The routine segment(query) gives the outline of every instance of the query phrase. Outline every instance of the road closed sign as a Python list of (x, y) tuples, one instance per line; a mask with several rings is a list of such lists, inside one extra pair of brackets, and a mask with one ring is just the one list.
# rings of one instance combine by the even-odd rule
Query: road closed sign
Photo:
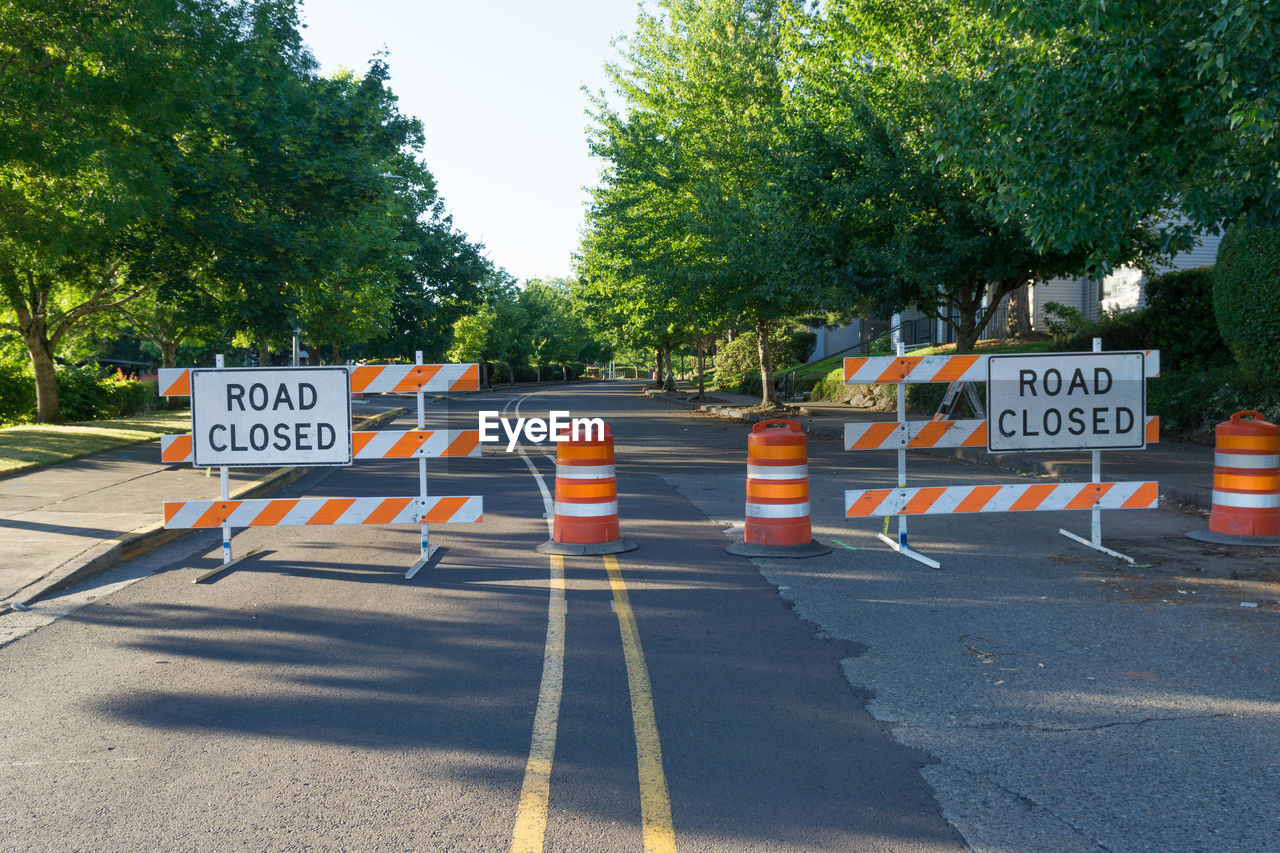
[(193, 462), (194, 466), (330, 466), (351, 465), (352, 455), (349, 372), (346, 367), (318, 368), (267, 368), (191, 370), (191, 392)]
[(1136, 449), (1145, 447), (1145, 397), (1144, 352), (1108, 352), (1098, 353), (990, 356), (988, 360), (987, 404), (987, 447), (990, 452), (1065, 450)]

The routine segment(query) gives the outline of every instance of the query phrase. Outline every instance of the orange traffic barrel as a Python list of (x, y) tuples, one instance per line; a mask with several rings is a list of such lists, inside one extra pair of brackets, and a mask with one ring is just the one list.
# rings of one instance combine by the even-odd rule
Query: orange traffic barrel
[(602, 437), (598, 431), (585, 430), (576, 437), (569, 435), (557, 442), (557, 455), (552, 538), (535, 549), (542, 553), (577, 555), (611, 554), (632, 550), (638, 546), (621, 538), (618, 514), (613, 435), (605, 423)]
[(1234, 414), (1216, 427), (1215, 460), (1211, 513), (1207, 531), (1187, 534), (1192, 538), (1219, 543), (1268, 545), (1280, 544), (1280, 426), (1264, 421), (1262, 413), (1246, 410)]
[(726, 548), (730, 553), (753, 556), (807, 557), (830, 553), (831, 549), (812, 539), (807, 464), (807, 441), (799, 423), (784, 419), (771, 419), (757, 423), (748, 437), (748, 451), (744, 540)]

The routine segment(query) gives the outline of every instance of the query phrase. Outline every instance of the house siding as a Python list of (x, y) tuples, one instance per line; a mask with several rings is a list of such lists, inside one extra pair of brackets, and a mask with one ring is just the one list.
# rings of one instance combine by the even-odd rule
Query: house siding
[(1089, 320), (1097, 319), (1100, 315), (1097, 282), (1088, 279), (1076, 278), (1058, 278), (1042, 282), (1033, 287), (1031, 301), (1032, 329), (1039, 331), (1048, 331), (1048, 318), (1045, 312), (1045, 306), (1052, 302), (1079, 310)]
[[(1121, 312), (1146, 307), (1146, 286), (1150, 277), (1135, 267), (1124, 266), (1116, 269), (1102, 280), (1101, 287), (1086, 279), (1057, 279), (1037, 285), (1033, 293), (1033, 328), (1042, 331), (1047, 330), (1042, 305), (1051, 301), (1079, 308), (1088, 320), (1097, 319), (1103, 311)], [(1203, 235), (1192, 249), (1176, 254), (1169, 263), (1156, 268), (1156, 274), (1214, 265), (1221, 235)]]
[(862, 321), (854, 318), (848, 325), (828, 326), (819, 327), (813, 330), (817, 337), (813, 351), (807, 360), (810, 362), (817, 361), (858, 345), (862, 334)]

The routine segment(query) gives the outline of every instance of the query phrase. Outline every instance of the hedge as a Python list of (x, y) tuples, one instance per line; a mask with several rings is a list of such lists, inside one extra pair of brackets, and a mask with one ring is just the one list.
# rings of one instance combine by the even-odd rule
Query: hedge
[(1161, 435), (1170, 437), (1203, 432), (1226, 420), (1235, 412), (1243, 410), (1258, 410), (1272, 423), (1280, 422), (1280, 388), (1243, 366), (1234, 364), (1210, 369), (1163, 373), (1147, 382), (1147, 412), (1160, 416)]
[(1213, 306), (1220, 334), (1237, 361), (1250, 371), (1280, 382), (1280, 230), (1260, 228), (1241, 223), (1228, 231), (1220, 244), (1214, 278)]
[(1172, 272), (1153, 277), (1146, 285), (1148, 348), (1160, 349), (1162, 370), (1175, 371), (1199, 369), (1230, 364), (1233, 359), (1219, 331), (1213, 308), (1215, 274), (1213, 266)]

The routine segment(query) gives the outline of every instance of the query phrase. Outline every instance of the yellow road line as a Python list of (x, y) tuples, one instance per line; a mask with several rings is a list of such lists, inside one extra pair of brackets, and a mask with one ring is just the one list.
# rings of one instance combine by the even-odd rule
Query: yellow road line
[(548, 609), (548, 622), (542, 676), (533, 728), (530, 753), (526, 766), (511, 845), (511, 853), (540, 853), (543, 849), (549, 804), (549, 786), (555, 750), (563, 684), (566, 610), (564, 563), (563, 555), (550, 555), (550, 591)]
[(603, 559), (609, 576), (625, 657), (632, 709), (633, 725), (636, 743), (640, 789), (643, 842), (646, 853), (675, 853), (676, 845), (668, 789), (665, 778), (648, 672), (626, 586), (615, 557), (607, 554)]

